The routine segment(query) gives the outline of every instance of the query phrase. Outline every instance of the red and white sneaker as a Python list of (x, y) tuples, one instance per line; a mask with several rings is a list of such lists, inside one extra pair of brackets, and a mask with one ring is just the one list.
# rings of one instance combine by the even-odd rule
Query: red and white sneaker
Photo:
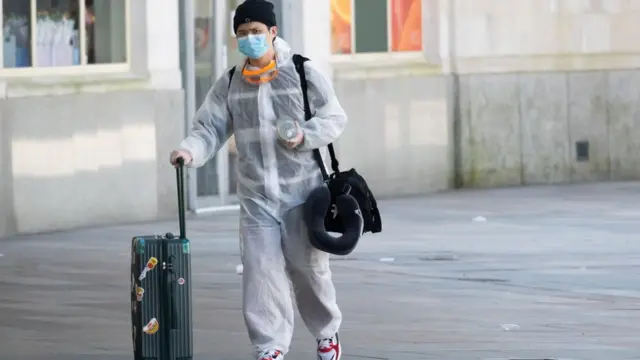
[(263, 352), (259, 355), (257, 360), (283, 360), (284, 356), (282, 352), (278, 350), (268, 350)]
[(317, 341), (318, 345), (317, 350), (317, 360), (340, 360), (342, 353), (342, 349), (337, 332), (332, 338), (318, 339)]

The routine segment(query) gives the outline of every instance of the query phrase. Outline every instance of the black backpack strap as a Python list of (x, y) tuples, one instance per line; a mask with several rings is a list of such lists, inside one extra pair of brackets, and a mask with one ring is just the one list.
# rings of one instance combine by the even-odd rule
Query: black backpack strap
[(231, 86), (231, 82), (235, 72), (236, 68), (236, 66), (233, 66), (230, 70), (229, 68), (228, 74), (229, 80), (228, 88), (229, 90)]
[[(301, 85), (303, 97), (305, 116), (305, 120), (310, 120), (313, 116), (311, 112), (310, 105), (307, 92), (308, 84), (306, 80), (306, 75), (304, 69), (304, 63), (309, 60), (309, 59), (298, 54), (294, 54), (292, 58), (294, 64), (301, 81)], [(313, 149), (314, 157), (320, 168), (324, 179), (328, 181), (329, 177), (326, 171), (319, 149)], [(328, 147), (331, 159), (331, 168), (335, 173), (339, 173), (339, 163), (335, 154), (333, 144), (328, 144)]]

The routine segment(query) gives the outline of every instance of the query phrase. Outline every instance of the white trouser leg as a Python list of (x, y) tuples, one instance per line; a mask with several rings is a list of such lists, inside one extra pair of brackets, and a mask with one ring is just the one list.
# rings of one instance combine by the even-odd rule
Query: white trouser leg
[(329, 255), (314, 248), (309, 244), (307, 229), (303, 217), (303, 207), (299, 206), (283, 215), (282, 234), (283, 249), (295, 295), (299, 312), (309, 331), (318, 339), (332, 337), (338, 330), (342, 320), (342, 316), (336, 301), (336, 293), (332, 280), (329, 265)]
[(240, 223), (240, 234), (242, 246), (243, 282), (243, 309), (245, 321), (251, 342), (258, 352), (266, 350), (279, 350), (287, 354), (293, 333), (294, 311), (290, 283), (285, 268), (285, 262), (282, 249), (281, 227), (276, 220), (266, 214), (262, 216), (248, 215), (242, 209)]

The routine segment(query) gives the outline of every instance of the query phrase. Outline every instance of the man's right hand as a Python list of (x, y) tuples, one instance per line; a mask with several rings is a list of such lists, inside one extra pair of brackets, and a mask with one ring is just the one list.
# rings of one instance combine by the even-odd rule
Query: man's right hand
[(170, 163), (175, 166), (178, 166), (178, 158), (183, 158), (185, 166), (190, 164), (193, 160), (192, 156), (190, 152), (186, 150), (176, 150), (171, 153), (170, 158)]

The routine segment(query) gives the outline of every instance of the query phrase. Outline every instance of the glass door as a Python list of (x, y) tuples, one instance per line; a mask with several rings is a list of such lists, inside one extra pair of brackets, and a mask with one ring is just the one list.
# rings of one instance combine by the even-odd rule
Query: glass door
[[(219, 10), (227, 8), (229, 0), (194, 0), (193, 5), (194, 57), (194, 79), (192, 89), (196, 110), (203, 102), (208, 92), (220, 75), (220, 66), (226, 66), (224, 59), (220, 65), (220, 50), (225, 48), (226, 33), (228, 17), (219, 15), (227, 12)], [(231, 172), (235, 174), (235, 147), (232, 139), (211, 159), (203, 166), (190, 174), (196, 179), (190, 181), (191, 191), (196, 193), (189, 198), (195, 198), (195, 206), (190, 206), (193, 210), (204, 211), (235, 203), (235, 176), (230, 176)], [(225, 23), (223, 27), (216, 26), (216, 21), (222, 18)], [(219, 35), (220, 29), (225, 33)]]
[[(214, 5), (212, 0), (195, 0), (193, 9), (194, 43), (195, 80), (194, 85), (196, 110), (202, 104), (209, 90), (213, 84), (214, 78), (214, 56), (213, 47), (214, 45), (212, 33), (214, 20), (213, 15)], [(218, 155), (210, 160), (202, 167), (196, 170), (196, 182), (197, 208), (213, 206), (220, 202), (220, 195), (219, 182), (220, 173), (217, 164)]]

